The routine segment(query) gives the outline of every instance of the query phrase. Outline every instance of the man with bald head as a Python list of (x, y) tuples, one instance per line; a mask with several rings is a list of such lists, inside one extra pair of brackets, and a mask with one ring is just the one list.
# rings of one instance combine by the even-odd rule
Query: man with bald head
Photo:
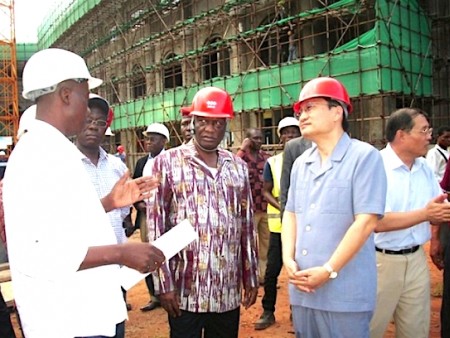
[(118, 244), (106, 212), (132, 203), (143, 198), (158, 184), (156, 179), (144, 178), (131, 181), (127, 172), (114, 186), (111, 192), (100, 200), (82, 163), (83, 155), (68, 138), (81, 132), (85, 125), (88, 111), (89, 90), (99, 85), (103, 82), (91, 76), (83, 59), (74, 53), (60, 49), (45, 49), (34, 54), (26, 64), (23, 74), (24, 98), (36, 101), (36, 118), (21, 137), (10, 157), (4, 181), (4, 200), (6, 229), (11, 270), (14, 292), (24, 334), (27, 338), (54, 337), (124, 337), (124, 323), (127, 315), (120, 284), (120, 266), (124, 265), (143, 272), (155, 271), (165, 260), (161, 251), (147, 243), (128, 243)]

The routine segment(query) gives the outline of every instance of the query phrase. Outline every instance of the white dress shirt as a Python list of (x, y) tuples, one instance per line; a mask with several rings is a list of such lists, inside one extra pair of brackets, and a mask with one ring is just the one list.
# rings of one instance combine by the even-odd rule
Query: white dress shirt
[(115, 235), (95, 190), (81, 161), (82, 155), (75, 146), (59, 131), (47, 123), (35, 120), (27, 133), (23, 135), (10, 156), (4, 182), (4, 206), (9, 255), (15, 299), (20, 314), (22, 327), (27, 338), (58, 338), (100, 335), (111, 336), (115, 335), (116, 325), (128, 318), (119, 280), (119, 265), (110, 265), (78, 271), (80, 265), (84, 260), (89, 247), (116, 244)]
[(438, 182), (440, 183), (444, 175), (446, 167), (447, 161), (449, 158), (449, 152), (445, 149), (436, 144), (434, 147), (429, 150), (426, 156), (426, 160), (428, 164), (431, 168)]
[[(416, 158), (411, 170), (406, 166), (394, 151), (389, 143), (385, 148), (380, 151), (381, 155), (383, 159), (387, 177), (387, 182), (386, 213), (393, 212), (405, 212), (420, 209), (426, 206), (431, 199), (441, 194), (441, 189), (434, 176), (425, 159), (421, 157)], [(422, 245), (430, 239), (431, 235), (429, 222), (423, 222), (405, 229), (394, 231), (375, 233), (375, 245), (380, 249), (399, 250), (409, 248), (418, 245)]]

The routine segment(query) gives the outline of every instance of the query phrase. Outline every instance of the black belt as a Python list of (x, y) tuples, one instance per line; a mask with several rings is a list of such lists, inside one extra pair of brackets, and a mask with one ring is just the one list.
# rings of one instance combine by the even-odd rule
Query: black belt
[(380, 249), (382, 248), (375, 247), (375, 250), (386, 254), (395, 255), (401, 255), (410, 254), (416, 252), (419, 248), (420, 246), (418, 245), (416, 246), (396, 251), (397, 250)]

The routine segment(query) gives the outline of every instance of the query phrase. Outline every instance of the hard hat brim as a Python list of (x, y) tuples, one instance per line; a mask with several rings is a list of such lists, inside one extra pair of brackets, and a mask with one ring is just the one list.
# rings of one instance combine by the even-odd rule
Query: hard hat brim
[(104, 81), (98, 78), (91, 77), (89, 78), (88, 79), (88, 83), (89, 89), (93, 89), (99, 87), (103, 82)]
[(196, 116), (214, 118), (224, 118), (228, 119), (231, 118), (229, 114), (225, 113), (212, 113), (197, 111), (192, 111), (190, 114), (190, 116)]

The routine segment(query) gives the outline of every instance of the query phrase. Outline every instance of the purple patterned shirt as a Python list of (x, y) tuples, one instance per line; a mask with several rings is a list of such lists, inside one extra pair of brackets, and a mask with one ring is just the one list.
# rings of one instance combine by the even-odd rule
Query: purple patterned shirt
[(218, 149), (218, 169), (211, 169), (200, 159), (193, 143), (189, 143), (170, 150), (155, 158), (153, 172), (162, 174), (161, 184), (154, 195), (154, 203), (149, 203), (147, 209), (147, 222), (149, 229), (149, 238), (154, 240), (183, 220), (187, 218), (198, 232), (199, 238), (166, 263), (159, 271), (159, 278), (155, 284), (156, 293), (165, 293), (176, 289), (181, 297), (180, 309), (192, 312), (224, 312), (239, 308), (241, 301), (241, 288), (256, 287), (258, 279), (256, 237), (253, 225), (252, 201), (248, 177), (247, 165), (240, 159), (224, 149)]
[(254, 212), (262, 212), (266, 213), (267, 209), (267, 202), (263, 196), (263, 182), (264, 184), (263, 171), (267, 159), (271, 156), (263, 150), (258, 151), (255, 158), (249, 151), (244, 151), (240, 149), (236, 155), (246, 162), (248, 166), (250, 184), (253, 202), (253, 208)]

